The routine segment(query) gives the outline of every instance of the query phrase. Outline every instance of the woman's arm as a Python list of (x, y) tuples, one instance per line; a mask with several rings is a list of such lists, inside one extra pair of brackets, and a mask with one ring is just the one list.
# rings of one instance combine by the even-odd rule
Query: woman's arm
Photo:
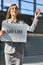
[(3, 21), (2, 22), (2, 27), (0, 31), (0, 37), (4, 35), (3, 34), (6, 32), (6, 28), (5, 28), (3, 23), (6, 23), (6, 20), (5, 20)]
[(35, 32), (34, 31), (37, 25), (38, 19), (40, 13), (40, 9), (38, 9), (35, 11), (35, 15), (32, 25), (30, 27), (27, 23), (27, 31)]

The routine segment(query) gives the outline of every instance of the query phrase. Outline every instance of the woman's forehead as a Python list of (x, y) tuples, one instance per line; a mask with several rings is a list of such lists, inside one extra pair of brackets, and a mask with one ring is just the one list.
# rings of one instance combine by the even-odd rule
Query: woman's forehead
[(18, 9), (16, 5), (12, 6), (10, 7), (12, 8), (17, 8)]

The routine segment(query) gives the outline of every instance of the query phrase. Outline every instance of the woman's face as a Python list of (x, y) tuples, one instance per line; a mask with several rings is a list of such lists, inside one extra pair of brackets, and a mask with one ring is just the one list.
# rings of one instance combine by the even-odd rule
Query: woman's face
[(15, 6), (11, 6), (11, 8), (10, 12), (11, 16), (12, 16), (16, 17), (18, 14), (18, 8)]

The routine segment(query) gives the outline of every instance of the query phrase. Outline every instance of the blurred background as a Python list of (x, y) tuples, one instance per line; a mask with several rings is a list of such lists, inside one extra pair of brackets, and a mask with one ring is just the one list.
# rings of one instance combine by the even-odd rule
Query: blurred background
[[(7, 11), (9, 6), (12, 4), (16, 4), (18, 6), (19, 10), (19, 19), (22, 20), (29, 25), (31, 25), (33, 21), (34, 17), (35, 10), (39, 8), (41, 12), (39, 18), (37, 26), (34, 32), (29, 32), (28, 30), (27, 34), (28, 32), (27, 37), (27, 42), (28, 43), (24, 44), (24, 64), (28, 63), (27, 64), (29, 65), (30, 63), (35, 63), (42, 62), (43, 64), (43, 0), (0, 0), (0, 29), (1, 31), (2, 21), (5, 20)], [(5, 65), (4, 64), (4, 44), (3, 41), (2, 43), (0, 39), (0, 65)], [(26, 62), (26, 60), (27, 60), (27, 61)], [(3, 64), (2, 63), (3, 61)], [(37, 65), (38, 64), (36, 64), (36, 65)], [(41, 65), (41, 64), (40, 63), (40, 65)], [(35, 65), (35, 64), (34, 64), (34, 65)]]

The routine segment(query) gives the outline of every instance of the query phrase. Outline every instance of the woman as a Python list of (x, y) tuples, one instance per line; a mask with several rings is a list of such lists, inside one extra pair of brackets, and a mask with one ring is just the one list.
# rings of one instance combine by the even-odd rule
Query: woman
[[(4, 49), (5, 57), (5, 64), (8, 65), (22, 65), (23, 63), (23, 57), (24, 53), (23, 55), (24, 52), (23, 47), (23, 43), (14, 43), (16, 42), (12, 43), (7, 43), (6, 41), (5, 46), (5, 51)], [(14, 23), (14, 24), (18, 23), (22, 24), (20, 23), (24, 23), (19, 21), (18, 21), (17, 17), (18, 13), (18, 8), (16, 4), (14, 4), (10, 6), (7, 13), (6, 20), (2, 21), (5, 22), (6, 24), (6, 22), (10, 23)], [(28, 31), (32, 31), (33, 32), (37, 24), (39, 13), (40, 15), (40, 10), (38, 10), (40, 9), (36, 10), (35, 15), (33, 22), (31, 26), (27, 25), (27, 29)], [(4, 29), (2, 25), (2, 30), (0, 32), (0, 36), (2, 36), (5, 32), (5, 27)], [(3, 23), (2, 22), (2, 24), (3, 24)]]

